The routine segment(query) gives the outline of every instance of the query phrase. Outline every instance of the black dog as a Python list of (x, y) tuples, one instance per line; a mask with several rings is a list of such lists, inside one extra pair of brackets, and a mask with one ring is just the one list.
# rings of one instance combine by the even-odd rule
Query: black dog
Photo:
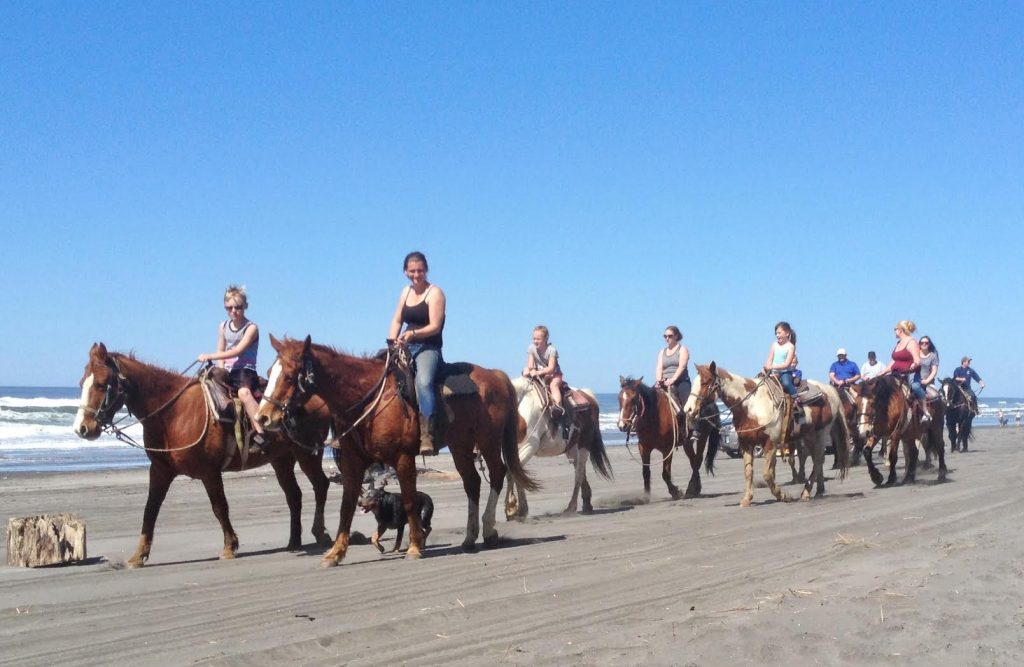
[[(401, 544), (407, 517), (400, 494), (386, 492), (381, 488), (374, 488), (366, 492), (359, 501), (359, 505), (364, 513), (372, 512), (377, 520), (377, 528), (370, 542), (383, 554), (384, 550), (380, 543), (380, 539), (388, 528), (397, 529), (397, 535), (392, 552), (397, 552)], [(416, 509), (419, 514), (423, 533), (423, 542), (425, 546), (427, 537), (431, 531), (431, 520), (433, 512), (433, 503), (431, 497), (422, 492), (417, 492)]]

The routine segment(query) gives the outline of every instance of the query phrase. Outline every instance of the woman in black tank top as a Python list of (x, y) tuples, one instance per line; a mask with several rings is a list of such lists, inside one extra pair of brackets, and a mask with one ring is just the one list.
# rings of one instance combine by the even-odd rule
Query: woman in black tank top
[(427, 277), (428, 266), (425, 256), (417, 251), (406, 256), (403, 269), (411, 284), (402, 290), (388, 333), (388, 338), (408, 348), (416, 364), (415, 384), (420, 417), (420, 453), (426, 455), (436, 454), (434, 439), (434, 425), (435, 403), (434, 384), (437, 371), (443, 361), (441, 349), (443, 342), (442, 332), (444, 327), (446, 300), (441, 288), (428, 282)]

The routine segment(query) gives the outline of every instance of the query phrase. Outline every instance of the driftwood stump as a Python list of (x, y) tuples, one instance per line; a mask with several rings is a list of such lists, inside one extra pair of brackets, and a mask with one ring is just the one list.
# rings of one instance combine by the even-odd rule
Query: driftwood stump
[(74, 514), (64, 514), (16, 518), (9, 518), (7, 526), (7, 565), (32, 567), (79, 561), (86, 559), (86, 524)]

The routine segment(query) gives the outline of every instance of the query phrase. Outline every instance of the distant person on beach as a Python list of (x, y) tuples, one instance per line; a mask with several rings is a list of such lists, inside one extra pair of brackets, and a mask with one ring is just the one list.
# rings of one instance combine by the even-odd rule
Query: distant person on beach
[(771, 345), (767, 359), (764, 365), (764, 372), (774, 374), (784, 389), (792, 398), (796, 407), (794, 411), (797, 423), (803, 423), (803, 412), (797, 400), (797, 390), (793, 381), (793, 370), (796, 358), (796, 334), (788, 322), (782, 320), (776, 324), (775, 329), (776, 340)]
[(916, 372), (920, 366), (921, 353), (919, 344), (912, 335), (916, 330), (916, 324), (909, 320), (902, 320), (895, 325), (894, 330), (897, 341), (891, 355), (892, 360), (882, 374), (893, 374), (902, 376), (909, 384), (915, 399), (916, 407), (920, 409), (921, 421), (926, 422), (930, 421), (930, 416), (924, 408), (925, 391), (916, 377)]
[(839, 348), (836, 353), (837, 361), (833, 362), (829, 370), (829, 378), (832, 385), (838, 388), (854, 384), (861, 379), (861, 373), (855, 362), (850, 361), (847, 357), (847, 353), (845, 348)]
[(1004, 413), (1003, 409), (999, 409), (997, 415), (997, 420), (1000, 426), (1000, 427), (1004, 427), (1008, 424), (1008, 419)]
[(869, 351), (867, 361), (860, 367), (861, 375), (861, 379), (866, 381), (882, 374), (886, 367), (879, 362), (878, 363), (875, 351)]
[(919, 339), (920, 355), (920, 364), (916, 376), (917, 380), (925, 392), (926, 397), (930, 391), (935, 396), (937, 396), (937, 391), (934, 387), (934, 383), (937, 378), (939, 369), (939, 357), (937, 349), (930, 337), (924, 335)]
[(557, 349), (550, 342), (549, 329), (543, 325), (538, 325), (533, 329), (531, 345), (528, 347), (526, 365), (523, 371), (523, 376), (541, 380), (548, 387), (552, 401), (552, 414), (557, 417), (563, 414), (561, 387), (563, 377), (559, 362)]
[(1021, 411), (1018, 410), (1015, 414), (1015, 424), (1017, 427), (1021, 427), (1022, 423), (1022, 415)]
[(252, 441), (256, 448), (262, 450), (264, 443), (262, 428), (256, 420), (256, 416), (259, 406), (253, 394), (257, 387), (258, 378), (257, 367), (257, 356), (259, 341), (259, 333), (257, 325), (246, 318), (245, 313), (248, 306), (247, 293), (244, 286), (228, 285), (224, 295), (224, 307), (229, 317), (219, 325), (217, 352), (198, 354), (197, 361), (204, 362), (215, 361), (227, 371), (230, 384), (235, 389), (255, 432)]
[(435, 391), (434, 386), (437, 372), (443, 362), (442, 351), (446, 309), (446, 298), (440, 287), (432, 284), (427, 280), (428, 264), (425, 255), (420, 252), (411, 252), (405, 258), (402, 269), (411, 284), (402, 289), (388, 332), (388, 339), (406, 347), (415, 363), (415, 388), (419, 413), (420, 442), (419, 453), (425, 456), (436, 455)]
[(691, 382), (688, 372), (689, 351), (687, 346), (681, 343), (683, 336), (676, 325), (670, 325), (664, 330), (663, 337), (667, 346), (659, 352), (656, 364), (655, 379), (655, 386), (670, 392), (674, 397), (680, 410), (687, 400), (691, 390)]
[(971, 386), (972, 379), (978, 382), (981, 389), (985, 387), (984, 382), (974, 369), (969, 366), (972, 359), (968, 356), (962, 357), (961, 366), (954, 370), (953, 377), (954, 381), (961, 387), (968, 396), (971, 409), (974, 414), (978, 414), (977, 397)]

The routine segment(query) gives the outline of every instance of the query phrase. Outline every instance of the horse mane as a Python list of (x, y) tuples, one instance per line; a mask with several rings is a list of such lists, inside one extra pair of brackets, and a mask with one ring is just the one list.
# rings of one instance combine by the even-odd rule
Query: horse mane
[[(182, 385), (182, 380), (191, 381), (191, 377), (185, 375), (178, 371), (144, 361), (138, 358), (133, 350), (126, 353), (112, 351), (108, 351), (108, 356), (116, 362), (120, 368), (121, 363), (126, 361), (140, 368), (143, 372), (148, 374), (146, 379), (151, 390), (161, 390), (171, 391), (179, 389)], [(141, 378), (135, 378), (136, 383)]]
[(887, 414), (889, 402), (896, 389), (896, 379), (890, 375), (877, 377), (873, 379), (875, 385), (874, 408), (876, 414)]

